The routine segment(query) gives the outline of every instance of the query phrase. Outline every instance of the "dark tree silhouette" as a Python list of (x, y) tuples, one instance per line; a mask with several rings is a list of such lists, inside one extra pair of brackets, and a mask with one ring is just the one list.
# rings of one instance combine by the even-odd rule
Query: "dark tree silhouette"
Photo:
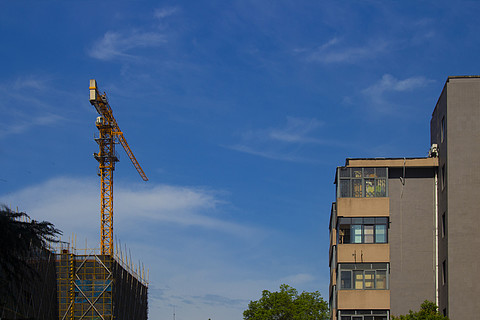
[(37, 252), (46, 248), (48, 242), (57, 242), (56, 238), (61, 232), (50, 222), (30, 220), (29, 216), (24, 212), (16, 212), (4, 205), (0, 205), (0, 297), (4, 297), (9, 295), (8, 288), (10, 283), (14, 284), (26, 279), (32, 279), (37, 276), (34, 268), (29, 264), (29, 260)]

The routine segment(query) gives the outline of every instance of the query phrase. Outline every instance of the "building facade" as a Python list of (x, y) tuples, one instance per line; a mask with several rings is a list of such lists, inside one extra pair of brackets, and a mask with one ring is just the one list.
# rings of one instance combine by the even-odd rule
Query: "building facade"
[(431, 119), (431, 146), (429, 156), (420, 158), (399, 158), (347, 159), (345, 165), (337, 168), (335, 179), (336, 199), (332, 206), (330, 222), (330, 294), (331, 318), (342, 320), (386, 320), (392, 315), (406, 314), (410, 310), (416, 310), (424, 300), (435, 301), (439, 307), (440, 312), (454, 319), (472, 318), (480, 306), (477, 302), (480, 285), (477, 281), (480, 258), (471, 250), (479, 245), (480, 239), (473, 237), (475, 230), (479, 230), (480, 222), (474, 218), (480, 208), (480, 197), (476, 195), (475, 185), (480, 184), (480, 165), (475, 162), (480, 150), (474, 143), (480, 139), (480, 77), (449, 77), (436, 106)]

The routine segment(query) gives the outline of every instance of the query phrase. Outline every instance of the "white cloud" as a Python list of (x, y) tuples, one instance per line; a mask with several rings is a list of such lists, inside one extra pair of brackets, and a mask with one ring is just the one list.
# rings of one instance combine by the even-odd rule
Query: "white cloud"
[(268, 134), (271, 139), (285, 142), (296, 143), (319, 143), (320, 141), (316, 139), (310, 137), (309, 134), (316, 129), (323, 126), (323, 122), (321, 122), (314, 118), (310, 119), (302, 118), (287, 117), (287, 124), (284, 128), (280, 129), (276, 129), (272, 128), (268, 130)]
[(383, 40), (372, 41), (363, 46), (341, 46), (342, 42), (338, 38), (333, 38), (315, 50), (306, 50), (306, 60), (312, 62), (318, 62), (327, 64), (334, 63), (353, 63), (362, 60), (369, 59), (373, 59), (380, 54), (384, 53), (390, 48), (390, 42)]
[(385, 74), (378, 82), (367, 88), (363, 90), (363, 93), (368, 94), (375, 95), (379, 95), (389, 91), (393, 91), (400, 92), (407, 91), (423, 87), (433, 82), (433, 80), (429, 80), (422, 76), (417, 76), (408, 78), (403, 80), (399, 80), (389, 74)]
[[(218, 205), (226, 203), (217, 197), (219, 193), (204, 188), (182, 187), (163, 185), (151, 185), (147, 187), (127, 186), (115, 186), (114, 204), (115, 220), (134, 225), (141, 218), (149, 223), (172, 224), (183, 226), (191, 226), (214, 230), (239, 236), (252, 233), (251, 228), (215, 217), (219, 210)], [(67, 177), (60, 177), (5, 195), (0, 195), (0, 201), (13, 206), (18, 206), (37, 219), (50, 221), (67, 234), (79, 230), (84, 230), (89, 237), (98, 230), (99, 222), (99, 182), (95, 179), (83, 179)]]
[(33, 116), (27, 117), (29, 116), (22, 117), (23, 119), (19, 121), (12, 123), (5, 123), (0, 129), (0, 139), (15, 134), (21, 134), (26, 132), (30, 129), (37, 126), (49, 126), (63, 120), (64, 118), (58, 115), (50, 114), (45, 114), (40, 116)]
[[(313, 276), (302, 272), (302, 267), (296, 261), (289, 270), (298, 270), (293, 275), (284, 275), (268, 268), (270, 248), (261, 238), (265, 236), (265, 230), (259, 232), (241, 224), (229, 221), (220, 215), (225, 202), (222, 198), (223, 193), (203, 187), (187, 187), (163, 185), (145, 185), (115, 185), (115, 223), (122, 226), (117, 229), (122, 242), (127, 238), (128, 248), (132, 250), (133, 262), (138, 257), (149, 270), (149, 310), (151, 318), (168, 318), (172, 313), (172, 306), (176, 305), (177, 319), (184, 319), (193, 314), (205, 319), (212, 318), (239, 319), (251, 299), (258, 299), (263, 289), (276, 291), (281, 283), (288, 283), (300, 290), (318, 286), (318, 280)], [(28, 213), (33, 219), (50, 221), (64, 232), (64, 240), (68, 241), (74, 232), (77, 236), (77, 249), (84, 249), (83, 238), (88, 237), (86, 248), (98, 245), (99, 231), (99, 179), (87, 178), (58, 177), (11, 193), (0, 195), (0, 202)], [(251, 256), (260, 255), (265, 266), (248, 267), (244, 260), (257, 260)]]
[(24, 89), (30, 89), (45, 90), (47, 87), (47, 81), (45, 78), (41, 78), (35, 75), (30, 75), (26, 76), (18, 77), (13, 83), (13, 89), (17, 90)]
[(128, 34), (124, 34), (117, 32), (113, 32), (109, 31), (104, 34), (103, 38), (96, 42), (93, 47), (89, 52), (89, 55), (94, 58), (101, 60), (126, 59), (134, 59), (136, 56), (130, 52), (137, 48), (156, 47), (163, 45), (166, 41), (166, 37), (162, 34), (155, 32), (141, 32), (135, 31)]
[(285, 126), (278, 128), (272, 128), (254, 130), (250, 130), (242, 134), (240, 143), (228, 146), (228, 148), (241, 152), (259, 156), (270, 159), (277, 160), (295, 162), (314, 162), (316, 161), (303, 156), (301, 152), (303, 148), (317, 145), (337, 147), (341, 147), (345, 145), (337, 141), (326, 139), (320, 139), (315, 136), (315, 132), (324, 126), (324, 122), (318, 120), (314, 118), (307, 118), (287, 117)]
[(180, 10), (179, 7), (165, 7), (163, 8), (159, 8), (154, 11), (154, 17), (159, 19), (163, 19), (176, 13)]
[(416, 76), (400, 80), (389, 74), (385, 74), (379, 81), (361, 91), (362, 93), (368, 100), (375, 111), (386, 112), (392, 112), (396, 104), (389, 96), (395, 93), (400, 93), (417, 90), (417, 89), (422, 88), (434, 82), (422, 76)]
[(309, 160), (301, 157), (286, 153), (282, 153), (281, 151), (275, 150), (266, 150), (262, 151), (253, 147), (243, 144), (234, 145), (227, 147), (230, 149), (241, 152), (262, 157), (269, 159), (293, 162), (309, 162)]
[(53, 104), (50, 104), (51, 96), (55, 96), (64, 98), (65, 94), (51, 87), (47, 78), (34, 75), (27, 75), (18, 77), (7, 82), (0, 84), (0, 94), (3, 98), (0, 102), (0, 110), (2, 114), (0, 121), (0, 139), (13, 135), (25, 133), (34, 128), (42, 126), (51, 126), (60, 122), (65, 121), (65, 117), (55, 112), (57, 107)]
[(294, 287), (300, 285), (308, 283), (311, 283), (315, 281), (315, 277), (313, 275), (305, 273), (298, 273), (300, 274), (296, 274), (285, 277), (280, 280), (281, 283), (284, 283)]

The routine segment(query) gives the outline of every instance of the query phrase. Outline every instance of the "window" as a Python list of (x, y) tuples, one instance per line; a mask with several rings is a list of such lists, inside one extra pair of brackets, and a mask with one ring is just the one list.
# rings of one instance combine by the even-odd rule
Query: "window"
[(440, 136), (440, 139), (443, 144), (445, 137), (445, 117), (442, 117), (441, 123), (440, 134), (441, 138)]
[(444, 163), (443, 166), (441, 168), (441, 190), (444, 190), (445, 186), (446, 176), (446, 168)]
[(445, 211), (442, 215), (442, 238), (445, 238), (446, 234), (446, 213)]
[(337, 229), (338, 231), (338, 244), (361, 243), (387, 243), (388, 239), (387, 235), (388, 233), (388, 217), (363, 217), (357, 218), (343, 217), (339, 217)]
[(387, 310), (339, 310), (338, 313), (338, 319), (341, 320), (385, 320), (389, 319), (389, 311)]
[(389, 265), (386, 263), (361, 263), (357, 264), (339, 264), (339, 277), (340, 289), (349, 290), (383, 290), (388, 289), (388, 283)]
[(365, 197), (387, 197), (387, 168), (358, 168), (342, 167), (338, 169), (338, 186), (339, 188), (337, 194), (340, 197), (352, 197), (356, 198)]
[(444, 260), (442, 264), (442, 285), (445, 285), (447, 282), (447, 267), (446, 260)]

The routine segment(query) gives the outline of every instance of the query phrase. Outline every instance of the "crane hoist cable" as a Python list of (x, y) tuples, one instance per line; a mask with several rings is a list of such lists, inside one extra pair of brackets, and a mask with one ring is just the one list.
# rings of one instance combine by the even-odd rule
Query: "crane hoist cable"
[(99, 132), (99, 136), (95, 140), (99, 146), (99, 152), (94, 154), (95, 159), (99, 162), (99, 175), (101, 179), (101, 253), (105, 255), (109, 255), (113, 256), (113, 173), (115, 169), (115, 163), (119, 161), (115, 151), (115, 144), (120, 143), (134, 166), (144, 181), (148, 181), (147, 177), (134, 155), (116, 121), (114, 117), (105, 92), (101, 94), (98, 89), (96, 80), (92, 79), (90, 82), (90, 102), (95, 108), (99, 115), (96, 120), (95, 124)]

